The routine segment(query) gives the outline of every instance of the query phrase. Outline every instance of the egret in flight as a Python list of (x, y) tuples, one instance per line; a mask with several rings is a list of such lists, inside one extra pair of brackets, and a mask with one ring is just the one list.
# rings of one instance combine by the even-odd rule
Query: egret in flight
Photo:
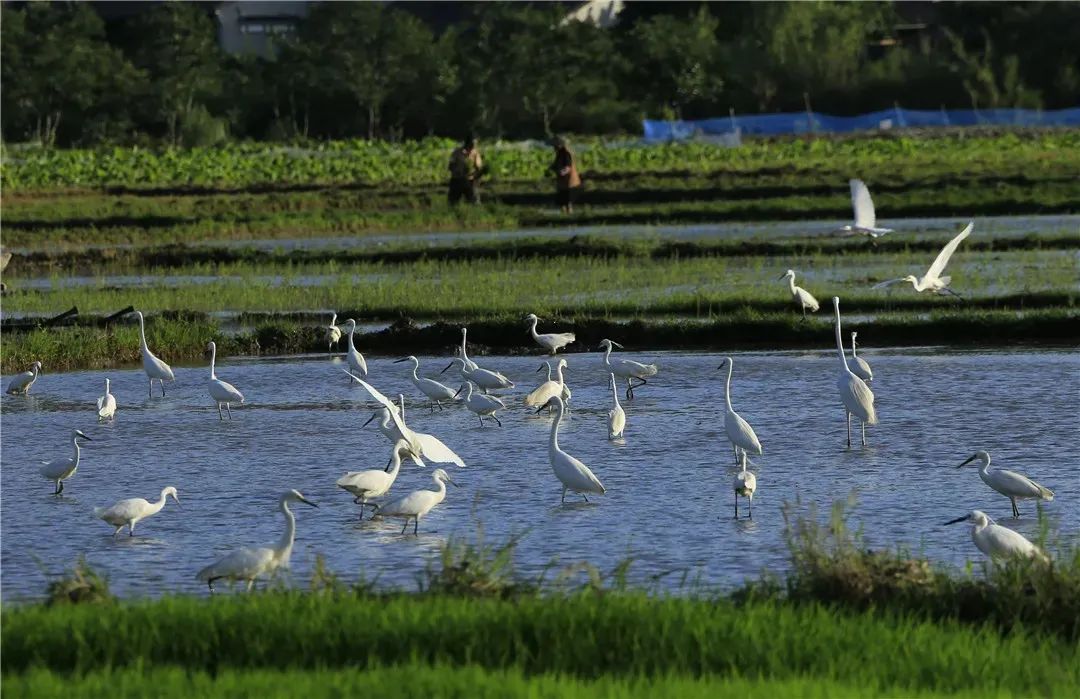
[(507, 407), (501, 399), (495, 396), (473, 393), (473, 383), (466, 381), (459, 389), (454, 397), (460, 395), (464, 392), (464, 402), (468, 410), (477, 414), (483, 428), (483, 416), (491, 416), (501, 428), (501, 422), (496, 415), (496, 411)]
[(404, 525), (401, 533), (405, 534), (410, 518), (414, 523), (414, 535), (418, 535), (418, 525), (420, 520), (432, 509), (445, 499), (446, 491), (446, 481), (457, 486), (444, 469), (438, 468), (431, 474), (436, 487), (435, 491), (426, 489), (414, 491), (402, 497), (384, 504), (377, 509), (375, 516), (399, 518), (404, 520)]
[(436, 405), (442, 410), (442, 401), (452, 401), (456, 393), (452, 389), (435, 380), (418, 376), (419, 360), (414, 356), (409, 356), (397, 360), (393, 363), (412, 362), (412, 368), (410, 379), (416, 388), (422, 392), (430, 401), (431, 413)]
[(72, 433), (73, 456), (57, 459), (47, 462), (39, 469), (39, 473), (47, 479), (54, 482), (56, 487), (54, 495), (60, 495), (64, 488), (64, 481), (75, 475), (80, 462), (80, 452), (79, 439), (94, 441), (81, 431), (76, 429)]
[(856, 353), (856, 346), (857, 332), (851, 332), (852, 352), (852, 363), (850, 366), (852, 372), (866, 383), (872, 382), (873, 378), (873, 374), (870, 366), (862, 357), (858, 357)]
[(969, 522), (973, 525), (971, 531), (972, 540), (979, 550), (992, 558), (1000, 559), (1015, 558), (1035, 558), (1045, 562), (1049, 560), (1045, 553), (1018, 532), (997, 524), (982, 511), (974, 510), (965, 515), (945, 523), (947, 525), (963, 522)]
[(847, 432), (847, 446), (851, 447), (850, 419), (853, 414), (860, 421), (862, 430), (862, 445), (866, 446), (865, 428), (867, 424), (872, 425), (877, 424), (877, 417), (874, 405), (874, 395), (864, 381), (851, 371), (847, 362), (845, 351), (841, 341), (842, 336), (841, 323), (838, 297), (833, 297), (833, 301), (835, 316), (835, 336), (838, 353), (842, 366), (836, 383), (846, 412)]
[(286, 528), (277, 545), (272, 547), (246, 548), (238, 548), (197, 573), (196, 579), (206, 582), (211, 592), (214, 592), (214, 581), (221, 579), (247, 581), (247, 590), (250, 592), (257, 577), (271, 574), (280, 568), (288, 568), (295, 537), (295, 517), (289, 507), (289, 502), (301, 502), (314, 507), (319, 506), (304, 497), (299, 491), (294, 489), (286, 492), (279, 498), (279, 508), (286, 519)]
[(748, 498), (749, 519), (752, 519), (752, 501), (756, 488), (756, 476), (751, 472), (746, 469), (746, 462), (744, 458), (742, 465), (742, 470), (736, 474), (733, 481), (735, 508), (735, 518), (738, 519), (738, 504), (740, 496)]
[(608, 372), (621, 379), (626, 379), (627, 383), (626, 395), (628, 400), (633, 398), (634, 385), (633, 378), (641, 381), (636, 388), (647, 384), (647, 378), (654, 376), (659, 372), (656, 364), (643, 364), (635, 361), (624, 359), (617, 359), (612, 361), (610, 357), (613, 347), (624, 348), (621, 344), (604, 338), (600, 343), (599, 349), (604, 351), (603, 363)]
[(99, 420), (113, 419), (117, 406), (115, 398), (110, 391), (110, 379), (105, 378), (105, 392), (103, 396), (99, 397), (96, 404), (97, 408), (97, 413)]
[(366, 378), (368, 374), (368, 368), (365, 360), (363, 356), (356, 348), (354, 342), (354, 335), (356, 326), (356, 322), (353, 318), (346, 321), (347, 333), (347, 364), (352, 372), (362, 377)]
[(748, 451), (760, 456), (763, 452), (762, 447), (754, 431), (747, 421), (737, 414), (733, 409), (730, 396), (730, 387), (733, 365), (732, 359), (728, 357), (722, 360), (719, 370), (727, 366), (727, 376), (725, 384), (725, 393), (726, 409), (724, 423), (725, 431), (734, 448), (737, 464), (741, 453), (741, 462), (745, 470)]
[(614, 440), (622, 436), (625, 428), (626, 420), (625, 413), (619, 402), (615, 376), (609, 373), (609, 383), (612, 393), (612, 407), (608, 414), (609, 440)]
[(164, 380), (175, 381), (175, 376), (170, 366), (152, 353), (149, 349), (146, 341), (144, 316), (141, 311), (136, 311), (140, 326), (140, 348), (144, 370), (149, 380), (149, 397), (153, 396), (152, 388), (154, 379), (159, 381), (162, 397), (165, 397)]
[(1040, 485), (1024, 475), (1009, 470), (997, 469), (990, 470), (990, 455), (985, 451), (979, 450), (956, 468), (961, 468), (974, 461), (978, 462), (979, 474), (984, 483), (996, 491), (1010, 499), (1012, 506), (1012, 513), (1015, 518), (1021, 517), (1016, 500), (1025, 499), (1038, 499), (1051, 502), (1054, 498), (1054, 492)]
[(332, 319), (329, 325), (323, 327), (324, 337), (328, 344), (328, 353), (332, 352), (332, 348), (339, 343), (342, 333), (340, 327), (336, 325), (337, 317), (336, 312), (332, 314)]
[(974, 223), (970, 222), (962, 232), (949, 241), (940, 252), (926, 273), (921, 277), (910, 275), (897, 279), (889, 280), (876, 284), (872, 288), (877, 289), (886, 287), (897, 283), (910, 282), (916, 292), (930, 291), (937, 294), (950, 294), (958, 298), (962, 298), (959, 294), (948, 287), (952, 276), (941, 276), (951, 257), (960, 243), (972, 232)]
[(789, 283), (789, 288), (796, 306), (802, 311), (804, 321), (807, 317), (807, 309), (811, 312), (817, 312), (819, 309), (819, 303), (809, 292), (795, 284), (795, 271), (790, 269), (778, 278), (778, 280), (787, 279)]
[(500, 373), (495, 371), (481, 368), (469, 369), (463, 358), (454, 358), (448, 366), (439, 373), (444, 373), (457, 363), (461, 363), (459, 370), (464, 379), (476, 384), (483, 393), (494, 390), (514, 388), (514, 383)]
[(30, 369), (13, 377), (6, 387), (6, 393), (12, 395), (26, 395), (33, 384), (38, 378), (42, 365), (41, 361), (35, 361), (30, 365)]
[(842, 230), (850, 233), (866, 235), (873, 239), (894, 231), (890, 229), (877, 227), (875, 209), (870, 193), (866, 185), (860, 179), (853, 179), (849, 181), (855, 220), (853, 225), (844, 226)]
[(568, 365), (565, 359), (560, 358), (556, 364), (556, 380), (551, 379), (551, 366), (545, 362), (537, 371), (542, 371), (546, 367), (548, 371), (548, 379), (524, 398), (525, 405), (533, 408), (547, 405), (550, 398), (554, 395), (561, 395), (566, 401), (568, 390), (566, 386), (563, 371)]
[(360, 518), (363, 519), (364, 508), (368, 506), (378, 509), (378, 505), (367, 502), (368, 498), (380, 497), (388, 492), (397, 478), (402, 461), (402, 457), (412, 455), (408, 442), (402, 439), (397, 441), (394, 446), (391, 458), (391, 466), (389, 472), (381, 469), (348, 472), (336, 481), (336, 485), (354, 496), (354, 502), (361, 507)]
[[(588, 503), (587, 493), (605, 494), (606, 490), (599, 480), (585, 464), (561, 449), (558, 442), (558, 430), (565, 413), (565, 405), (560, 396), (553, 396), (548, 402), (553, 404), (557, 412), (551, 428), (549, 447), (549, 461), (556, 476), (563, 485), (561, 503), (565, 502), (567, 490), (580, 493)], [(545, 406), (541, 406), (537, 411), (543, 410)]]
[(230, 404), (233, 402), (244, 403), (244, 397), (234, 386), (217, 378), (215, 371), (216, 353), (216, 343), (212, 341), (208, 343), (207, 348), (211, 355), (210, 360), (210, 377), (208, 385), (208, 391), (212, 399), (216, 402), (219, 415), (219, 419), (223, 419), (221, 407), (224, 403), (231, 421), (232, 417)]
[(159, 499), (154, 504), (142, 498), (133, 498), (122, 500), (107, 508), (98, 507), (94, 509), (95, 516), (114, 526), (115, 530), (113, 536), (117, 536), (125, 525), (129, 527), (129, 536), (133, 536), (134, 527), (138, 522), (159, 512), (165, 505), (167, 496), (171, 496), (179, 507), (180, 503), (176, 487), (168, 486), (161, 491)]
[(538, 334), (536, 328), (537, 328), (538, 318), (535, 314), (530, 313), (525, 320), (531, 323), (530, 334), (537, 343), (552, 355), (555, 355), (558, 350), (575, 341), (576, 337), (574, 333), (560, 333)]

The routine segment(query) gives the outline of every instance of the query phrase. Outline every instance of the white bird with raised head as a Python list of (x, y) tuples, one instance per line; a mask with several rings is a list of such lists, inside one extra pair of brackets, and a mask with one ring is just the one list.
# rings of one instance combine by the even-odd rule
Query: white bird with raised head
[(324, 338), (328, 344), (328, 353), (332, 352), (332, 348), (339, 343), (342, 333), (341, 329), (337, 325), (337, 313), (333, 312), (331, 321), (329, 325), (323, 327)]
[(414, 535), (418, 534), (418, 523), (424, 516), (445, 499), (446, 493), (446, 481), (457, 486), (444, 469), (438, 468), (431, 474), (436, 487), (435, 491), (426, 489), (414, 491), (402, 497), (386, 503), (378, 508), (375, 517), (388, 517), (404, 519), (404, 525), (401, 533), (404, 534), (411, 519), (414, 523)]
[(129, 527), (129, 536), (133, 536), (134, 526), (140, 521), (158, 513), (165, 505), (167, 496), (171, 496), (179, 507), (180, 503), (177, 489), (171, 486), (163, 488), (158, 499), (154, 504), (142, 498), (133, 498), (122, 500), (107, 508), (99, 507), (94, 509), (94, 515), (115, 527), (114, 536), (118, 535), (125, 525)]
[[(599, 480), (585, 464), (561, 449), (558, 442), (558, 430), (565, 413), (565, 405), (560, 396), (553, 396), (549, 401), (556, 408), (556, 415), (552, 424), (549, 443), (549, 462), (556, 476), (562, 484), (562, 491), (561, 502), (565, 502), (565, 496), (568, 490), (582, 495), (588, 503), (587, 493), (604, 494), (606, 490)], [(541, 406), (537, 411), (543, 410), (545, 406)]]
[(175, 381), (175, 374), (169, 365), (154, 355), (149, 349), (146, 341), (144, 316), (141, 311), (136, 311), (140, 327), (140, 349), (144, 371), (149, 378), (149, 395), (152, 399), (152, 386), (155, 379), (159, 381), (162, 397), (165, 397), (164, 380)]
[(44, 465), (39, 468), (39, 473), (47, 479), (54, 482), (56, 487), (53, 495), (60, 495), (64, 488), (64, 481), (71, 478), (75, 475), (79, 465), (81, 456), (79, 440), (83, 439), (89, 441), (94, 441), (81, 431), (76, 429), (72, 431), (72, 437), (73, 455), (70, 457), (57, 459), (43, 463)]
[(454, 397), (464, 393), (464, 402), (468, 410), (477, 414), (483, 428), (483, 417), (488, 416), (494, 419), (501, 428), (502, 424), (496, 415), (496, 411), (507, 407), (503, 401), (497, 397), (473, 392), (473, 383), (466, 381), (459, 389)]
[(868, 363), (861, 357), (857, 356), (856, 349), (858, 332), (851, 332), (852, 352), (852, 361), (850, 368), (853, 373), (867, 383), (872, 382), (873, 378), (873, 373)]
[(1045, 553), (1018, 532), (997, 524), (982, 511), (974, 510), (965, 515), (945, 523), (947, 525), (963, 522), (969, 522), (973, 525), (971, 532), (972, 540), (979, 550), (990, 557), (999, 559), (1016, 558), (1035, 558), (1045, 562), (1049, 560)]
[[(467, 342), (467, 328), (463, 327), (461, 329), (461, 338), (462, 336), (460, 351), (460, 356), (466, 369), (474, 370), (479, 368), (477, 364), (468, 357), (466, 348)], [(461, 378), (466, 378), (463, 373)]]
[(108, 420), (114, 417), (117, 405), (115, 397), (110, 391), (110, 379), (105, 378), (105, 391), (104, 395), (98, 398), (96, 403), (97, 413), (99, 420)]
[(738, 519), (738, 509), (739, 497), (746, 497), (748, 501), (749, 518), (752, 519), (752, 501), (756, 488), (756, 476), (751, 472), (747, 470), (745, 459), (742, 464), (742, 470), (736, 474), (733, 480), (735, 507), (735, 518)]
[(378, 469), (348, 472), (336, 481), (336, 485), (354, 496), (354, 502), (361, 507), (360, 518), (363, 519), (365, 507), (370, 506), (377, 509), (378, 505), (369, 503), (367, 499), (383, 496), (389, 491), (398, 476), (403, 457), (412, 455), (408, 442), (402, 439), (396, 442), (392, 452), (390, 470)]
[(524, 399), (524, 405), (533, 408), (546, 405), (551, 396), (560, 395), (567, 401), (569, 391), (566, 386), (563, 371), (568, 365), (565, 359), (560, 358), (557, 362), (555, 374), (557, 379), (552, 378), (551, 366), (545, 362), (536, 372), (543, 371), (546, 367), (548, 371), (548, 377), (546, 381), (527, 395)]
[(352, 372), (362, 377), (366, 378), (368, 374), (368, 368), (365, 359), (361, 353), (356, 349), (354, 341), (354, 335), (356, 327), (356, 322), (353, 318), (346, 321), (347, 335), (347, 364)]
[[(607, 372), (627, 381), (627, 388), (626, 395), (628, 400), (633, 398), (634, 388), (642, 386), (647, 384), (647, 378), (654, 376), (659, 372), (656, 364), (644, 364), (626, 359), (619, 359), (611, 360), (612, 347), (624, 348), (621, 344), (607, 339), (602, 339), (598, 348), (604, 351), (603, 363)], [(635, 386), (633, 382), (634, 378), (641, 382)]]
[(804, 321), (807, 317), (807, 309), (811, 312), (817, 312), (819, 309), (819, 303), (809, 292), (795, 284), (795, 271), (790, 269), (778, 278), (778, 280), (787, 279), (789, 283), (789, 288), (796, 306), (801, 310)]
[(281, 568), (288, 568), (294, 543), (296, 530), (295, 517), (289, 507), (289, 502), (301, 502), (313, 507), (319, 506), (308, 500), (298, 491), (294, 489), (286, 492), (279, 498), (279, 507), (286, 521), (286, 528), (277, 545), (272, 547), (244, 548), (236, 549), (198, 572), (195, 579), (208, 583), (209, 591), (214, 592), (214, 582), (220, 579), (247, 581), (247, 590), (251, 591), (257, 577), (269, 575)]
[(531, 323), (530, 329), (530, 333), (534, 340), (543, 348), (548, 351), (551, 355), (555, 355), (558, 350), (575, 341), (577, 336), (573, 333), (559, 333), (537, 334), (538, 317), (534, 314), (530, 313), (525, 320)]
[(846, 412), (847, 434), (847, 446), (851, 447), (850, 419), (853, 414), (861, 422), (862, 436), (862, 445), (866, 446), (865, 428), (867, 424), (872, 425), (877, 424), (877, 417), (874, 405), (874, 395), (865, 382), (850, 370), (842, 342), (841, 322), (838, 297), (833, 297), (833, 301), (835, 316), (835, 336), (838, 354), (841, 362), (841, 368), (837, 381), (837, 386)]
[(397, 360), (393, 363), (411, 362), (413, 366), (410, 375), (410, 379), (414, 385), (419, 390), (431, 401), (430, 405), (432, 413), (436, 405), (442, 410), (442, 401), (452, 401), (455, 395), (454, 390), (430, 378), (418, 376), (419, 360), (414, 356), (409, 356)]
[(614, 440), (622, 436), (626, 425), (626, 416), (622, 407), (619, 402), (615, 376), (609, 373), (609, 383), (612, 393), (612, 407), (608, 414), (608, 435), (609, 440)]
[(948, 262), (960, 243), (972, 232), (974, 223), (970, 222), (964, 229), (944, 246), (926, 273), (921, 277), (909, 275), (902, 278), (884, 281), (874, 285), (872, 289), (880, 289), (897, 283), (910, 282), (916, 292), (930, 291), (937, 294), (950, 294), (959, 298), (963, 298), (948, 286), (951, 281), (951, 276), (941, 276)]
[(219, 414), (219, 419), (223, 419), (221, 407), (224, 403), (231, 421), (232, 417), (230, 403), (235, 402), (242, 404), (245, 400), (243, 395), (231, 384), (217, 378), (215, 370), (216, 356), (216, 343), (212, 341), (208, 343), (207, 348), (210, 353), (210, 376), (208, 387), (209, 394), (216, 403)]
[(1012, 507), (1012, 513), (1014, 517), (1021, 517), (1016, 500), (1027, 499), (1033, 499), (1051, 501), (1055, 498), (1053, 491), (1040, 485), (1024, 475), (1009, 470), (997, 469), (990, 469), (991, 458), (988, 452), (979, 450), (956, 468), (961, 468), (974, 461), (978, 463), (980, 477), (989, 487), (1010, 499)]
[(841, 230), (852, 233), (866, 235), (873, 239), (894, 231), (893, 229), (878, 227), (876, 223), (876, 217), (875, 208), (868, 187), (859, 179), (851, 179), (849, 183), (855, 220), (853, 225), (844, 226)]
[(726, 434), (734, 448), (737, 465), (740, 461), (745, 469), (748, 451), (760, 456), (763, 452), (762, 446), (750, 424), (733, 410), (730, 394), (730, 387), (733, 365), (732, 359), (728, 357), (723, 359), (717, 370), (723, 369), (726, 365), (728, 370), (725, 385), (725, 395), (726, 407), (724, 425)]
[(461, 363), (459, 370), (464, 379), (477, 385), (483, 393), (493, 390), (507, 389), (514, 388), (514, 383), (501, 373), (491, 370), (480, 368), (470, 369), (462, 358), (454, 358), (448, 366), (439, 373), (444, 373), (457, 363)]
[(42, 366), (41, 361), (35, 361), (30, 366), (29, 370), (16, 375), (9, 382), (5, 390), (6, 393), (12, 395), (24, 395), (28, 394), (31, 387), (38, 377)]

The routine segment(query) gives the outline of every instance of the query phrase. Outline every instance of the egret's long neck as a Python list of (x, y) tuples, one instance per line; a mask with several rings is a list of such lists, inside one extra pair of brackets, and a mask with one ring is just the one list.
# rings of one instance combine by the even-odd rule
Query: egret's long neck
[(564, 409), (563, 404), (560, 400), (557, 404), (557, 411), (555, 419), (552, 424), (552, 427), (550, 435), (550, 448), (555, 451), (559, 450), (558, 439), (558, 430), (564, 414)]
[(853, 359), (857, 358), (856, 349), (856, 340), (854, 336), (852, 336), (852, 355)]
[(733, 412), (730, 396), (730, 384), (732, 373), (732, 364), (729, 360), (727, 363), (728, 369), (725, 385), (725, 398), (728, 411)]
[(612, 379), (610, 382), (611, 386), (613, 401), (613, 408), (619, 408), (620, 406), (617, 388), (614, 380)]
[(435, 490), (436, 498), (436, 502), (441, 502), (445, 498), (446, 492), (446, 484), (442, 479), (437, 477), (433, 477), (436, 486)]
[(462, 349), (462, 357), (467, 363), (466, 342), (466, 334), (464, 331), (462, 334), (461, 351)]
[(789, 288), (792, 294), (796, 294), (796, 288), (795, 279), (794, 275), (788, 275)]
[(295, 518), (286, 501), (282, 501), (280, 507), (286, 519), (286, 528), (275, 550), (275, 553), (278, 559), (287, 561), (291, 554), (295, 536)]
[(534, 339), (539, 337), (536, 329), (537, 327), (538, 319), (534, 317), (531, 321), (531, 326), (530, 331), (531, 335)]
[(545, 362), (544, 366), (546, 367), (547, 371), (547, 381), (551, 381), (552, 379), (552, 370), (550, 364), (549, 364)]
[(211, 349), (211, 364), (210, 368), (211, 376), (211, 380), (216, 378), (215, 370), (216, 358), (216, 344)]
[(145, 333), (144, 320), (143, 316), (141, 314), (138, 316), (140, 327), (140, 337), (141, 347), (144, 351), (148, 349)]
[(73, 439), (73, 459), (76, 464), (78, 464), (80, 456), (80, 448), (77, 437)]
[(160, 511), (164, 506), (166, 502), (166, 490), (162, 489), (159, 499), (155, 502), (151, 503), (151, 509), (150, 514), (154, 514)]
[[(35, 381), (38, 376), (39, 372), (39, 365), (36, 363), (32, 365), (31, 370)], [(108, 380), (106, 380), (106, 389), (107, 387), (106, 393), (108, 393)]]
[(612, 351), (612, 345), (608, 344), (605, 351), (603, 360), (605, 364), (609, 369), (611, 365), (610, 360), (610, 355)]
[(563, 367), (561, 363), (557, 367), (557, 373), (558, 382), (560, 386), (565, 386), (563, 371)]
[(105, 394), (107, 397), (110, 393), (110, 380), (106, 378), (105, 383)]
[(350, 324), (348, 336), (348, 348), (350, 352), (355, 350), (354, 340), (353, 338), (355, 330), (355, 324)]
[(842, 335), (840, 314), (838, 306), (834, 307), (835, 315), (835, 335), (838, 353), (840, 359), (845, 369), (848, 369), (848, 366), (842, 343)]
[(465, 386), (465, 390), (464, 399), (466, 402), (470, 402), (473, 392), (472, 382), (467, 382)]
[(389, 472), (389, 477), (391, 482), (395, 481), (402, 463), (402, 458), (399, 450), (395, 447), (391, 463), (391, 469)]

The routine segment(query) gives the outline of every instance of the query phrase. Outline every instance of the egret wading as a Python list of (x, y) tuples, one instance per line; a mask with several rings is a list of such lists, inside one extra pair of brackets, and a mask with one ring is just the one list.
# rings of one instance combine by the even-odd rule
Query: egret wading
[(612, 394), (612, 407), (608, 414), (608, 440), (614, 440), (622, 436), (626, 425), (626, 416), (622, 407), (619, 402), (616, 381), (614, 374), (609, 373), (609, 383)]
[(850, 233), (865, 235), (873, 239), (894, 231), (893, 229), (877, 227), (875, 209), (868, 187), (859, 179), (851, 179), (849, 183), (855, 220), (853, 225), (844, 226), (842, 230)]
[(789, 289), (796, 307), (800, 309), (802, 313), (804, 322), (807, 318), (807, 309), (811, 312), (817, 312), (819, 309), (819, 303), (809, 292), (795, 284), (795, 271), (790, 269), (778, 278), (778, 280), (787, 279), (789, 283)]
[[(347, 335), (347, 361), (350, 371), (364, 378), (368, 376), (368, 369), (366, 361), (361, 353), (355, 348), (354, 337), (356, 322), (353, 318), (346, 321)], [(352, 378), (349, 382), (352, 383)]]
[(961, 468), (974, 461), (978, 463), (980, 477), (989, 487), (1010, 499), (1012, 507), (1012, 513), (1015, 518), (1021, 517), (1017, 504), (1017, 500), (1026, 499), (1033, 499), (1051, 501), (1055, 498), (1053, 491), (1040, 485), (1024, 475), (1009, 470), (997, 469), (990, 469), (990, 455), (985, 451), (979, 450), (956, 468)]
[(402, 497), (386, 503), (378, 508), (375, 516), (398, 518), (405, 520), (401, 533), (404, 534), (411, 519), (414, 524), (414, 535), (418, 535), (419, 520), (445, 499), (446, 493), (446, 481), (457, 486), (444, 469), (438, 468), (431, 474), (436, 487), (435, 490), (420, 490), (414, 491)]
[(64, 481), (71, 478), (76, 474), (80, 461), (80, 449), (79, 440), (94, 441), (81, 431), (76, 429), (72, 433), (72, 439), (73, 455), (70, 457), (57, 459), (46, 462), (39, 469), (39, 473), (47, 479), (55, 483), (54, 495), (60, 495), (64, 489)]
[(12, 395), (25, 395), (29, 393), (31, 387), (38, 378), (42, 365), (41, 361), (35, 361), (30, 366), (29, 370), (16, 375), (9, 382), (5, 390), (6, 393)]
[(865, 382), (870, 383), (873, 379), (873, 375), (870, 365), (862, 358), (857, 356), (856, 351), (856, 346), (857, 332), (851, 332), (852, 352), (852, 362), (849, 367), (853, 373)]
[(726, 408), (724, 422), (725, 432), (734, 449), (736, 464), (741, 463), (744, 469), (746, 464), (748, 451), (760, 456), (764, 451), (754, 431), (747, 421), (733, 410), (730, 394), (730, 387), (733, 365), (732, 358), (726, 357), (722, 361), (717, 370), (727, 367), (727, 375), (725, 385), (725, 396)]
[(1033, 558), (1046, 562), (1050, 561), (1045, 553), (1018, 532), (997, 524), (982, 511), (974, 510), (963, 516), (944, 523), (948, 525), (969, 521), (972, 525), (971, 534), (973, 542), (980, 551), (992, 558), (998, 559), (1019, 558)]
[(414, 356), (409, 356), (397, 360), (393, 363), (412, 362), (412, 367), (410, 378), (415, 387), (429, 399), (431, 412), (433, 412), (436, 405), (442, 410), (442, 401), (452, 401), (455, 395), (454, 390), (435, 380), (418, 376), (419, 360)]
[(196, 579), (207, 583), (210, 591), (214, 592), (214, 582), (220, 579), (247, 581), (247, 590), (250, 592), (257, 577), (269, 575), (281, 568), (288, 568), (294, 543), (296, 530), (295, 517), (289, 507), (289, 502), (301, 502), (313, 507), (319, 506), (308, 500), (298, 491), (294, 489), (286, 492), (279, 498), (279, 507), (286, 521), (286, 528), (276, 547), (239, 548), (226, 555), (197, 573)]
[[(604, 494), (606, 490), (599, 480), (585, 464), (561, 449), (558, 442), (558, 430), (565, 413), (565, 405), (560, 396), (553, 396), (549, 401), (556, 408), (556, 415), (552, 424), (549, 443), (549, 461), (552, 469), (562, 485), (561, 503), (565, 503), (565, 497), (568, 490), (582, 495), (588, 503), (587, 493)], [(545, 406), (541, 406), (537, 411), (543, 410)]]
[(563, 371), (568, 365), (565, 359), (560, 358), (556, 364), (556, 373), (557, 380), (553, 380), (551, 374), (551, 367), (546, 362), (538, 368), (537, 372), (542, 371), (547, 367), (548, 373), (548, 379), (524, 398), (524, 405), (534, 408), (547, 405), (550, 398), (555, 395), (559, 395), (567, 401), (569, 392), (566, 386)]
[(444, 373), (457, 363), (461, 363), (459, 370), (462, 376), (466, 381), (470, 381), (478, 386), (483, 394), (489, 391), (514, 388), (514, 383), (499, 372), (478, 367), (471, 370), (462, 358), (454, 358), (448, 366), (439, 373)]
[(851, 448), (851, 438), (850, 421), (852, 414), (860, 421), (862, 432), (862, 446), (866, 445), (865, 429), (867, 424), (872, 425), (877, 424), (877, 417), (874, 405), (874, 395), (865, 382), (850, 370), (842, 342), (842, 332), (838, 297), (833, 297), (833, 301), (835, 316), (835, 336), (838, 354), (841, 362), (841, 368), (837, 381), (837, 385), (841, 400), (845, 408), (847, 428), (847, 447)]
[(342, 331), (337, 325), (337, 315), (336, 312), (332, 314), (332, 318), (330, 324), (324, 327), (324, 337), (328, 345), (328, 354), (332, 352), (333, 347), (338, 344), (342, 335)]
[(141, 311), (136, 311), (140, 328), (140, 349), (144, 371), (147, 375), (149, 380), (149, 397), (153, 397), (152, 387), (155, 379), (159, 381), (162, 397), (165, 397), (164, 380), (175, 381), (175, 376), (170, 366), (152, 353), (148, 347), (145, 334), (145, 324), (144, 317)]
[(739, 496), (748, 498), (748, 518), (752, 519), (752, 501), (756, 488), (756, 476), (751, 472), (746, 469), (745, 459), (742, 464), (742, 470), (736, 474), (733, 481), (735, 508), (735, 518), (738, 520)]
[(530, 333), (534, 340), (543, 348), (548, 351), (551, 355), (555, 355), (558, 350), (575, 341), (576, 337), (574, 333), (560, 333), (538, 334), (536, 329), (538, 322), (538, 317), (531, 313), (526, 317), (526, 321), (531, 323), (530, 329)]
[(369, 498), (381, 497), (389, 491), (398, 476), (403, 456), (412, 456), (408, 442), (403, 439), (396, 441), (392, 452), (390, 471), (379, 469), (349, 472), (336, 481), (336, 485), (354, 496), (354, 503), (360, 505), (360, 519), (363, 519), (365, 507), (372, 507), (377, 510), (379, 506), (368, 502)]
[(209, 394), (216, 404), (219, 414), (219, 419), (223, 419), (221, 408), (223, 403), (226, 407), (230, 420), (232, 419), (230, 403), (235, 402), (243, 404), (244, 396), (232, 385), (217, 378), (215, 370), (216, 356), (216, 344), (212, 341), (207, 344), (207, 349), (210, 353), (210, 376), (208, 386)]
[(464, 392), (464, 402), (468, 410), (477, 414), (483, 428), (483, 417), (488, 416), (495, 420), (499, 427), (502, 427), (502, 423), (496, 415), (496, 411), (507, 407), (501, 399), (495, 396), (480, 394), (474, 394), (472, 382), (464, 382), (455, 395), (455, 398)]
[[(602, 339), (598, 348), (604, 351), (603, 363), (608, 373), (613, 374), (620, 379), (625, 379), (627, 383), (626, 396), (628, 400), (633, 398), (634, 388), (648, 384), (646, 378), (654, 376), (659, 372), (656, 364), (643, 364), (632, 360), (620, 359), (611, 360), (612, 347), (624, 348), (621, 344), (607, 339)], [(635, 386), (633, 379), (637, 379), (640, 383)]]
[(105, 378), (105, 391), (104, 395), (98, 398), (96, 404), (99, 421), (111, 419), (114, 417), (117, 405), (115, 398), (110, 391), (110, 379)]
[(177, 489), (171, 486), (163, 488), (158, 499), (154, 504), (142, 498), (133, 498), (122, 500), (107, 508), (98, 507), (94, 509), (94, 515), (115, 527), (113, 537), (117, 536), (125, 525), (129, 527), (129, 536), (133, 536), (135, 525), (140, 521), (158, 513), (165, 505), (167, 496), (171, 496), (179, 507), (180, 503)]
[(930, 291), (937, 294), (950, 294), (958, 298), (963, 298), (949, 287), (951, 276), (941, 276), (947, 264), (960, 243), (972, 232), (974, 223), (970, 222), (962, 231), (944, 246), (926, 273), (921, 277), (909, 275), (902, 278), (885, 281), (874, 285), (873, 290), (904, 282), (910, 282), (916, 292)]

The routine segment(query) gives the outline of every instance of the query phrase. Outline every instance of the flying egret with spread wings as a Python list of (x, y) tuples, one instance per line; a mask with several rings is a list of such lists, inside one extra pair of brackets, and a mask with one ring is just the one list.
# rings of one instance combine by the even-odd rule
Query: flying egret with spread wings
[(893, 229), (877, 227), (875, 209), (869, 190), (863, 181), (859, 179), (851, 179), (849, 183), (855, 220), (853, 225), (844, 226), (842, 230), (850, 233), (866, 235), (872, 238), (876, 238), (893, 231)]
[(910, 282), (917, 292), (930, 291), (937, 294), (950, 294), (958, 298), (962, 298), (958, 293), (949, 288), (951, 276), (942, 276), (942, 273), (959, 244), (972, 232), (974, 223), (970, 222), (964, 229), (944, 246), (926, 273), (921, 277), (910, 275), (897, 279), (888, 280), (874, 285), (873, 290), (904, 282)]

